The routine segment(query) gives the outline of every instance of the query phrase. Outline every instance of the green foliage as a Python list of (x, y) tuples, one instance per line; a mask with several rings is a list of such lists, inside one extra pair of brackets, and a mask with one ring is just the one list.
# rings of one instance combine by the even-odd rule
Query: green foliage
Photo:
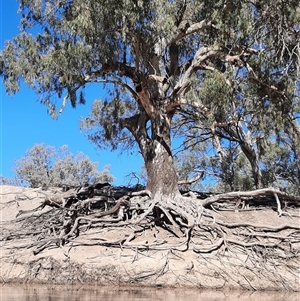
[[(37, 92), (41, 102), (47, 105), (51, 114), (57, 116), (57, 102), (59, 98), (63, 108), (68, 99), (74, 108), (78, 103), (85, 103), (84, 90), (87, 84), (103, 84), (107, 93), (103, 99), (94, 102), (90, 116), (81, 120), (81, 128), (87, 132), (90, 139), (100, 147), (125, 148), (136, 146), (137, 134), (141, 124), (135, 124), (134, 137), (130, 136), (127, 122), (131, 117), (144, 116), (143, 127), (150, 120), (151, 130), (167, 116), (171, 119), (174, 136), (182, 140), (180, 151), (184, 155), (179, 158), (179, 175), (186, 177), (197, 170), (205, 170), (209, 176), (218, 181), (222, 190), (252, 189), (256, 185), (272, 185), (279, 180), (294, 191), (299, 182), (299, 163), (300, 61), (300, 6), (298, 0), (253, 1), (167, 0), (140, 1), (98, 0), (48, 1), (19, 0), (22, 30), (15, 38), (7, 42), (0, 55), (0, 72), (8, 93), (16, 93), (22, 80)], [(143, 103), (138, 95), (142, 87), (146, 87), (147, 104)], [(154, 111), (155, 119), (146, 109), (147, 105)], [(168, 105), (174, 105), (174, 111), (168, 111)], [(143, 136), (151, 136), (148, 127)], [(202, 56), (196, 56), (204, 49)]]
[(213, 113), (214, 120), (218, 122), (225, 122), (226, 118), (231, 111), (232, 96), (233, 94), (232, 88), (227, 85), (225, 80), (226, 80), (225, 76), (221, 73), (214, 72), (212, 73), (207, 73), (204, 77), (200, 87), (200, 95), (202, 103), (206, 106), (210, 108)]
[[(84, 74), (88, 72), (97, 72), (105, 64), (118, 61), (123, 61), (124, 55), (124, 48), (129, 47), (126, 51), (132, 56), (134, 52), (129, 48), (135, 36), (143, 41), (143, 47), (148, 48), (147, 42), (152, 36), (148, 34), (152, 30), (148, 12), (152, 9), (150, 1), (145, 1), (142, 6), (137, 5), (132, 1), (98, 1), (92, 0), (83, 2), (78, 0), (66, 1), (20, 1), (19, 11), (22, 15), (22, 32), (12, 40), (8, 42), (1, 55), (1, 72), (4, 78), (7, 92), (15, 93), (19, 88), (21, 78), (41, 96), (41, 101), (47, 104), (53, 93), (61, 97), (68, 93), (73, 107), (79, 101), (78, 88), (84, 88), (85, 83)], [(135, 23), (140, 23), (140, 28), (133, 27)], [(149, 56), (144, 58), (149, 61)]]
[(271, 141), (267, 146), (266, 144), (264, 154), (261, 158), (262, 163), (263, 167), (264, 178), (266, 181), (266, 185), (270, 185), (275, 186), (282, 190), (295, 195), (300, 195), (300, 162), (299, 158), (300, 152), (300, 141), (298, 138), (298, 144), (293, 146), (293, 141), (289, 141), (284, 133), (281, 133), (281, 139), (277, 139), (277, 141)]
[(88, 117), (80, 119), (80, 129), (89, 132), (88, 138), (94, 142), (100, 148), (109, 148), (116, 149), (121, 147), (128, 148), (132, 147), (133, 141), (129, 133), (122, 128), (123, 119), (129, 116), (135, 109), (134, 103), (127, 101), (125, 96), (121, 97), (118, 90), (110, 101), (104, 100), (98, 100), (94, 101), (91, 111)]
[(91, 162), (89, 158), (82, 153), (74, 155), (68, 151), (68, 147), (65, 145), (56, 150), (54, 147), (41, 144), (37, 144), (27, 151), (24, 157), (16, 161), (14, 169), (16, 175), (16, 179), (6, 179), (2, 177), (1, 182), (3, 184), (19, 184), (32, 187), (32, 188), (41, 187), (53, 187), (76, 186), (82, 186), (86, 184), (92, 184), (100, 182), (109, 182), (113, 181), (113, 177), (109, 172), (109, 168), (107, 165), (100, 173), (97, 169), (98, 163)]
[[(194, 174), (195, 166), (205, 171), (210, 180), (205, 179), (206, 187), (210, 186), (210, 181), (217, 182), (220, 191), (247, 189), (255, 188), (253, 177), (260, 174), (264, 186), (276, 186), (293, 193), (299, 194), (299, 160), (299, 143), (300, 139), (299, 122), (299, 101), (300, 56), (299, 31), (300, 17), (299, 2), (291, 1), (265, 1), (255, 2), (251, 5), (245, 1), (232, 2), (227, 0), (225, 5), (234, 5), (227, 8), (231, 13), (225, 13), (224, 2), (215, 1), (205, 4), (205, 16), (210, 16), (220, 34), (213, 36), (213, 41), (206, 40), (206, 44), (210, 44), (221, 53), (226, 49), (233, 54), (235, 50), (250, 47), (258, 51), (258, 55), (248, 55), (240, 62), (231, 63), (226, 57), (218, 56), (224, 60), (223, 70), (219, 69), (216, 59), (210, 61), (210, 73), (202, 71), (198, 72), (197, 79), (193, 80), (192, 91), (189, 95), (191, 102), (196, 102), (207, 108), (208, 114), (201, 110), (195, 111), (193, 107), (187, 110), (183, 117), (185, 122), (174, 122), (174, 129), (180, 133), (189, 133), (182, 144), (189, 156), (188, 161), (193, 162), (191, 167), (185, 159), (180, 167), (179, 172)], [(197, 145), (203, 143), (200, 137), (205, 138), (206, 149)], [(249, 160), (255, 161), (260, 170), (255, 170), (255, 164), (251, 165)], [(217, 150), (215, 139), (219, 140), (220, 146)], [(230, 146), (236, 145), (234, 154)]]

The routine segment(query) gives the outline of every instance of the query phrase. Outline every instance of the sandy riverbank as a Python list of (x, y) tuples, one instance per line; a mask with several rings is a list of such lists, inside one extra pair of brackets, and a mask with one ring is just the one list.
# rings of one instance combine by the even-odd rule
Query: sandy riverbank
[[(83, 284), (149, 286), (164, 286), (187, 287), (214, 289), (227, 289), (231, 288), (257, 290), (281, 290), (300, 291), (300, 272), (299, 257), (285, 258), (270, 258), (253, 261), (251, 256), (245, 252), (243, 248), (224, 248), (222, 252), (195, 253), (192, 249), (182, 252), (175, 250), (140, 250), (136, 248), (130, 248), (99, 246), (86, 246), (84, 234), (72, 243), (47, 249), (37, 255), (33, 255), (33, 251), (28, 245), (34, 246), (37, 237), (32, 241), (25, 234), (24, 230), (16, 220), (19, 210), (26, 210), (36, 208), (41, 202), (47, 192), (35, 189), (5, 186), (1, 186), (1, 261), (0, 280), (4, 283), (14, 283)], [(228, 222), (258, 222), (270, 225), (277, 225), (291, 222), (299, 224), (299, 209), (295, 208), (288, 212), (296, 217), (286, 216), (279, 217), (275, 211), (270, 209), (248, 212), (222, 212), (222, 218)], [(161, 229), (152, 229), (142, 233), (139, 239), (143, 241), (150, 241), (158, 235), (162, 242), (169, 234)], [(43, 210), (33, 213), (29, 216), (33, 222), (36, 215), (45, 214), (53, 208), (44, 208)], [(89, 237), (97, 237), (97, 228), (90, 230)], [(121, 235), (125, 229), (120, 228), (119, 233), (113, 232), (112, 236)], [(10, 237), (6, 235), (13, 232), (20, 235)], [(291, 268), (297, 265), (298, 269)]]

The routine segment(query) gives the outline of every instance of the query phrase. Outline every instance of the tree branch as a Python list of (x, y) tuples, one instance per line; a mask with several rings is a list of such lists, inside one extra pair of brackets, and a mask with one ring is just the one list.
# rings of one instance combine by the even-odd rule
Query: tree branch
[(220, 194), (206, 198), (207, 199), (201, 201), (201, 205), (206, 206), (212, 204), (215, 202), (220, 202), (231, 200), (238, 198), (242, 198), (249, 199), (256, 197), (268, 195), (268, 194), (272, 195), (276, 194), (284, 199), (300, 202), (300, 197), (296, 196), (292, 196), (280, 191), (273, 188), (264, 188), (262, 189), (257, 189), (257, 190), (241, 192), (242, 191), (231, 192)]
[(96, 79), (100, 77), (105, 77), (105, 76), (115, 72), (118, 72), (120, 76), (125, 76), (133, 80), (133, 82), (136, 76), (136, 69), (123, 63), (119, 62), (111, 62), (109, 63), (103, 64), (100, 70), (84, 74), (84, 80), (87, 82), (91, 80), (92, 79)]
[(203, 20), (201, 22), (195, 23), (191, 25), (190, 25), (187, 23), (185, 27), (181, 29), (180, 33), (169, 42), (168, 45), (175, 43), (181, 39), (196, 32), (202, 31), (206, 29), (215, 28), (211, 21)]
[(167, 107), (167, 112), (171, 112), (182, 105), (188, 105), (193, 107), (196, 108), (200, 109), (201, 111), (207, 115), (209, 115), (213, 113), (205, 106), (200, 102), (196, 101), (188, 101), (188, 100), (184, 98), (180, 98), (177, 102), (170, 103)]
[(180, 180), (178, 181), (178, 185), (192, 184), (193, 183), (199, 180), (203, 177), (204, 173), (204, 172), (203, 170), (200, 174), (191, 179), (187, 180)]
[(216, 56), (218, 51), (214, 50), (213, 50), (209, 47), (201, 47), (196, 53), (194, 59), (193, 59), (191, 64), (186, 71), (183, 76), (178, 82), (174, 88), (172, 95), (174, 99), (179, 98), (182, 93), (184, 95), (188, 90), (189, 85), (190, 87), (190, 79), (193, 73), (195, 72), (203, 67), (203, 63), (208, 59)]

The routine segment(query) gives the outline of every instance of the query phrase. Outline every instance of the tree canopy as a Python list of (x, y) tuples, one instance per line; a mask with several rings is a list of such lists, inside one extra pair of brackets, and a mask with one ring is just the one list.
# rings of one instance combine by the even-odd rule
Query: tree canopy
[(171, 140), (172, 134), (180, 136), (185, 149), (208, 140), (222, 169), (226, 171), (226, 150), (231, 143), (241, 151), (249, 163), (254, 186), (258, 188), (266, 186), (262, 178), (264, 169), (273, 169), (275, 163), (259, 161), (272, 143), (287, 150), (284, 161), (292, 161), (294, 174), (300, 175), (299, 140), (300, 7), (298, 0), (252, 1), (242, 0), (238, 1), (178, 0), (173, 1), (63, 0), (20, 0), (21, 28), (20, 34), (7, 43), (0, 56), (0, 70), (7, 92), (14, 93), (20, 89), (20, 81), (24, 81), (34, 90), (53, 116), (62, 111), (69, 100), (74, 107), (79, 103), (85, 103), (84, 90), (88, 84), (102, 84), (108, 90), (105, 99), (95, 101), (91, 114), (82, 123), (82, 127), (88, 131), (89, 138), (100, 147), (110, 146), (116, 148), (123, 144), (127, 148), (137, 144), (144, 159), (148, 177), (147, 187), (154, 196), (175, 196), (178, 192), (178, 177), (174, 164)]
[(26, 152), (25, 156), (17, 160), (16, 160), (14, 168), (16, 175), (15, 179), (1, 178), (2, 185), (8, 183), (8, 184), (15, 183), (23, 186), (29, 186), (33, 188), (44, 187), (72, 187), (83, 186), (89, 184), (112, 182), (114, 178), (109, 171), (109, 167), (107, 166), (101, 171), (97, 170), (98, 163), (92, 161), (82, 153), (79, 153), (75, 155), (69, 152), (67, 144), (57, 149), (49, 145), (37, 144), (27, 151)]

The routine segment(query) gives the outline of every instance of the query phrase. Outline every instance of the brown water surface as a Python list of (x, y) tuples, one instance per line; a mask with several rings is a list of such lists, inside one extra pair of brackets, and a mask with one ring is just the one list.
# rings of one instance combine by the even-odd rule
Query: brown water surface
[(221, 291), (190, 289), (167, 289), (163, 288), (159, 289), (151, 288), (120, 288), (114, 287), (80, 286), (58, 286), (36, 285), (2, 285), (0, 288), (0, 300), (3, 301), (62, 301), (60, 300), (69, 301), (124, 301), (144, 301), (148, 300), (169, 301), (197, 301), (201, 300), (210, 301), (235, 301), (239, 300), (246, 301), (300, 301), (300, 293), (290, 292), (285, 292), (267, 291), (263, 292), (243, 291)]

